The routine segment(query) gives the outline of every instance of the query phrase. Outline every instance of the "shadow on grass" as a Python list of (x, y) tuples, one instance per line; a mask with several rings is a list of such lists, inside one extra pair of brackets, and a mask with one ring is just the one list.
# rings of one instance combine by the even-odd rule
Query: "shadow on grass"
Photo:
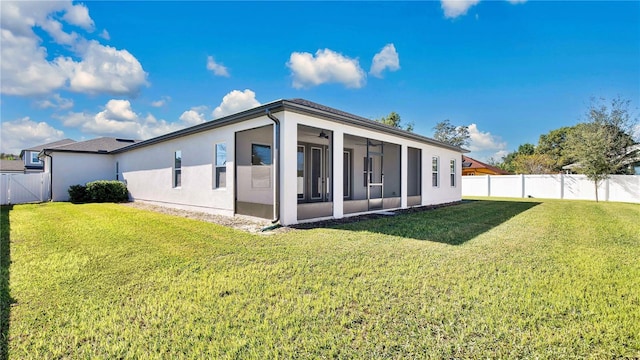
[(351, 222), (349, 217), (342, 221), (318, 223), (311, 224), (307, 227), (324, 227), (352, 231), (362, 231), (427, 241), (431, 241), (453, 245), (460, 245), (526, 211), (539, 204), (541, 202), (529, 201), (499, 201), (477, 200), (466, 200), (449, 206), (439, 207), (423, 207), (404, 210), (393, 216), (383, 215), (367, 215), (363, 218), (356, 217)]
[(9, 322), (10, 309), (12, 301), (10, 296), (9, 281), (10, 274), (9, 267), (11, 262), (10, 253), (10, 220), (9, 215), (13, 207), (9, 205), (0, 207), (0, 360), (8, 359)]

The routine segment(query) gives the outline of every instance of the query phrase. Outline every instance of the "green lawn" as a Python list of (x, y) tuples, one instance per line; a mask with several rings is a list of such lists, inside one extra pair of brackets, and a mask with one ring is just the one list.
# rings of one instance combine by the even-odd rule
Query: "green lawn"
[(0, 288), (1, 311), (0, 356), (13, 359), (76, 358), (368, 358), (593, 358), (640, 357), (640, 205), (573, 201), (496, 201), (478, 200), (456, 206), (321, 229), (288, 231), (267, 236), (250, 234), (208, 223), (139, 210), (116, 204), (75, 205), (64, 203), (14, 206), (2, 209)]

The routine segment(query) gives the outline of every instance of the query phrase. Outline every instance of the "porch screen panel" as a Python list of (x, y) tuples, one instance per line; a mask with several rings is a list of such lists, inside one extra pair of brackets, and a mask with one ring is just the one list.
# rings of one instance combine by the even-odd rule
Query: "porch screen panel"
[(322, 185), (322, 149), (313, 147), (311, 149), (311, 175), (310, 173), (311, 181), (311, 199), (321, 199)]

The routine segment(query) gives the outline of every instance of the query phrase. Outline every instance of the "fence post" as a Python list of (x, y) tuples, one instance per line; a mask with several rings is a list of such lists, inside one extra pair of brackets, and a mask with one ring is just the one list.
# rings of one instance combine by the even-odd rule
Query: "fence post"
[(564, 199), (564, 175), (561, 171), (560, 176), (560, 199)]
[(487, 177), (487, 195), (488, 197), (491, 196), (491, 182), (490, 175), (486, 175)]
[(521, 197), (524, 198), (525, 198), (525, 176), (524, 174), (520, 174), (521, 180)]

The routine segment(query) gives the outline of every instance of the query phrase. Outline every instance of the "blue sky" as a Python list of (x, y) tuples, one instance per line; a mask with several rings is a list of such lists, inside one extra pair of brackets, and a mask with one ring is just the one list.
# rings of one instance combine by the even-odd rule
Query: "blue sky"
[(622, 97), (631, 100), (633, 108), (640, 106), (640, 2), (546, 1), (447, 1), (419, 2), (53, 2), (1, 2), (2, 50), (1, 151), (15, 153), (23, 148), (64, 138), (80, 140), (101, 136), (149, 138), (281, 98), (303, 98), (372, 119), (397, 111), (405, 122), (413, 122), (417, 133), (431, 137), (435, 123), (448, 118), (453, 124), (471, 126), (471, 155), (479, 159), (498, 158), (526, 142), (536, 143), (540, 134), (581, 121), (591, 97)]

